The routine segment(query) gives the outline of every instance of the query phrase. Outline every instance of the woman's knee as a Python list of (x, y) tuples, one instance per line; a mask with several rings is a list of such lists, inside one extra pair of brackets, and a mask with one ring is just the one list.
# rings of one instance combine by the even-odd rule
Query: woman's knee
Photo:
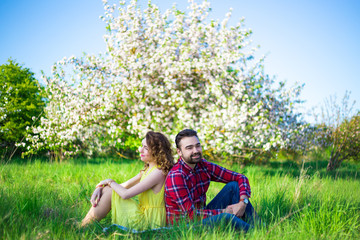
[(102, 189), (102, 195), (107, 194), (113, 195), (112, 194), (112, 189), (110, 187), (106, 186)]
[(102, 191), (99, 202), (98, 202), (97, 206), (106, 206), (111, 205), (112, 193), (112, 189), (108, 187), (104, 187), (102, 190)]
[(94, 217), (98, 220), (100, 220), (106, 216), (111, 209), (111, 203), (112, 193), (112, 189), (108, 187), (104, 187), (102, 191), (102, 196), (101, 194), (100, 200), (97, 206), (93, 208)]

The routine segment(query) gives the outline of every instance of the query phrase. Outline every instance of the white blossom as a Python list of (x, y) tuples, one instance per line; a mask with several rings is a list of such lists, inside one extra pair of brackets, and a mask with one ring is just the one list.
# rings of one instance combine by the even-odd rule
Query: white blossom
[(291, 145), (288, 141), (299, 127), (305, 129), (298, 116), (293, 112), (301, 87), (297, 86), (293, 89), (286, 90), (283, 85), (275, 88), (274, 83), (263, 71), (263, 59), (255, 60), (253, 56), (255, 50), (250, 44), (251, 30), (242, 28), (243, 19), (235, 26), (227, 27), (231, 13), (228, 13), (223, 21), (208, 19), (210, 2), (196, 3), (190, 0), (187, 12), (181, 12), (174, 8), (162, 14), (156, 5), (149, 3), (148, 8), (141, 10), (135, 1), (121, 2), (118, 8), (108, 1), (103, 1), (105, 12), (101, 19), (105, 21), (109, 30), (104, 37), (108, 49), (105, 55), (64, 58), (53, 66), (52, 77), (46, 77), (48, 97), (49, 101), (39, 127), (32, 127), (36, 135), (31, 138), (31, 150), (48, 149), (61, 152), (67, 156), (75, 155), (81, 152), (88, 154), (104, 151), (110, 147), (125, 147), (126, 137), (133, 136), (143, 137), (147, 130), (161, 131), (173, 139), (177, 132), (185, 128), (192, 128), (198, 131), (205, 149), (213, 149), (217, 152), (226, 152), (232, 155), (245, 153), (250, 147), (266, 150)]

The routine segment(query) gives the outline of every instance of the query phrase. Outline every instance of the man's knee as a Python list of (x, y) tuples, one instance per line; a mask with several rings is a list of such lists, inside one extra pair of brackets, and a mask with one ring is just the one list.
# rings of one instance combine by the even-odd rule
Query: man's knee
[(227, 183), (226, 186), (227, 187), (231, 189), (232, 191), (239, 192), (239, 186), (238, 182), (234, 181)]

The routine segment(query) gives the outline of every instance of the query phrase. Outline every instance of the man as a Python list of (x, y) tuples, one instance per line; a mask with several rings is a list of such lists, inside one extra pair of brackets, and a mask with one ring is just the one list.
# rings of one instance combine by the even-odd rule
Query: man
[[(244, 175), (231, 171), (212, 163), (208, 162), (202, 158), (202, 148), (196, 131), (189, 129), (185, 129), (178, 133), (175, 139), (179, 159), (167, 176), (165, 183), (165, 201), (167, 216), (167, 222), (172, 224), (181, 219), (186, 218), (201, 220), (202, 224), (213, 226), (223, 221), (231, 225), (236, 229), (247, 231), (248, 229), (253, 227), (254, 219), (259, 220), (249, 200), (251, 192), (248, 180)], [(209, 187), (210, 181), (214, 181), (226, 183), (225, 187), (219, 193), (206, 207), (206, 193)]]

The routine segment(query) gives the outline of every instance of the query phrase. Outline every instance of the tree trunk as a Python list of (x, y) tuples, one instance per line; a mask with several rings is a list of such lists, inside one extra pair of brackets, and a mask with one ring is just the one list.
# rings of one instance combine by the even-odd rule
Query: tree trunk
[(340, 165), (342, 161), (343, 160), (339, 159), (339, 153), (335, 153), (334, 155), (333, 151), (330, 156), (329, 162), (327, 166), (327, 171), (332, 171), (338, 168)]

